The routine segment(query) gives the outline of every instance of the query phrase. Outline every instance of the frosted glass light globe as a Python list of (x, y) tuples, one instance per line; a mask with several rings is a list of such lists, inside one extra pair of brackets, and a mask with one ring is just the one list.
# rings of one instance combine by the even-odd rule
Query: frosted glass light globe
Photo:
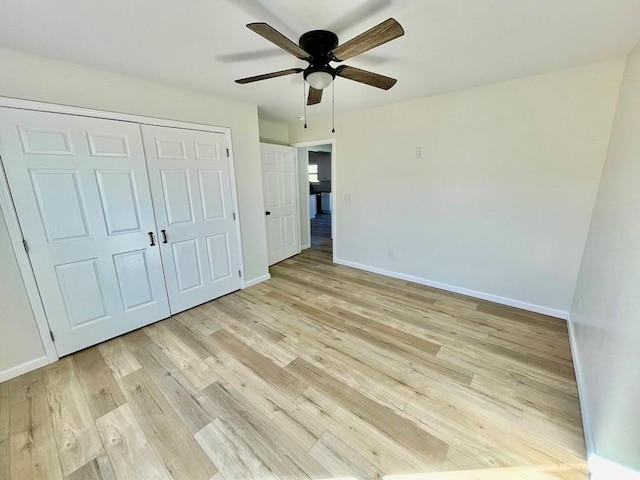
[(317, 71), (311, 73), (307, 75), (306, 80), (309, 85), (314, 89), (321, 90), (325, 88), (330, 85), (333, 80), (333, 77), (330, 73), (322, 71)]

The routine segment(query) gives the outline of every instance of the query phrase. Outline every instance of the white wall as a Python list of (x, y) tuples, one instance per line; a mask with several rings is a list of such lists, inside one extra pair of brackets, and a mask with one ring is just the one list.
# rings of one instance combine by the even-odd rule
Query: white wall
[(284, 145), (289, 145), (288, 134), (288, 125), (281, 123), (259, 119), (259, 136), (260, 142)]
[[(334, 197), (337, 205), (337, 238), (333, 248), (339, 260), (449, 287), (469, 293), (565, 317), (570, 306), (606, 150), (625, 59), (617, 59), (597, 64), (338, 116), (336, 120), (336, 174), (339, 181)], [(289, 139), (292, 143), (327, 138), (331, 129), (330, 117), (314, 117), (307, 130), (296, 124), (290, 125)], [(415, 160), (417, 146), (424, 147), (425, 160)], [(389, 249), (394, 251), (395, 259), (389, 259)]]
[(309, 223), (309, 196), (310, 192), (309, 185), (308, 167), (309, 163), (309, 148), (305, 147), (296, 148), (298, 164), (298, 174), (299, 196), (298, 203), (299, 207), (300, 231), (300, 242), (301, 248), (306, 248), (310, 247)]
[[(231, 127), (239, 202), (239, 211), (242, 233), (245, 278), (250, 281), (268, 274), (265, 226), (264, 222), (257, 110), (255, 105), (245, 104), (90, 68), (29, 55), (0, 48), (0, 96), (5, 96), (119, 112), (222, 126)], [(1, 283), (13, 285), (16, 290), (24, 291), (20, 276), (10, 269), (0, 271)], [(0, 249), (3, 253), (12, 252), (11, 245), (7, 243), (5, 226), (0, 224)], [(23, 308), (13, 312), (16, 322), (31, 323), (29, 310)], [(19, 362), (21, 358), (4, 356), (0, 357), (0, 372)], [(4, 297), (10, 292), (3, 288), (0, 292), (0, 306), (13, 302), (13, 297)]]
[[(10, 241), (3, 214), (0, 211), (0, 333), (0, 381), (7, 379), (12, 372), (3, 373), (10, 369), (41, 359), (46, 362), (45, 354), (22, 280), (14, 253)], [(22, 372), (16, 371), (16, 375)]]
[(575, 358), (579, 373), (585, 429), (591, 432), (597, 454), (608, 459), (640, 470), (640, 133), (640, 46), (629, 55), (605, 164), (571, 311)]

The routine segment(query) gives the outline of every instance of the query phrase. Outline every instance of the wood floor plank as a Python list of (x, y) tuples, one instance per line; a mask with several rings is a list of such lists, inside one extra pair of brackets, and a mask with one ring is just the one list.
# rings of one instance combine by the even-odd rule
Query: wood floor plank
[(175, 480), (208, 480), (217, 470), (194, 439), (190, 432), (177, 416), (169, 404), (144, 370), (139, 370), (119, 379), (129, 405), (149, 442), (153, 446), (169, 472)]
[(125, 400), (120, 389), (103, 357), (97, 348), (93, 347), (74, 354), (72, 360), (74, 365), (84, 392), (88, 405), (94, 419), (96, 419), (121, 405), (125, 403)]
[(103, 453), (103, 446), (74, 367), (72, 358), (66, 357), (51, 365), (45, 369), (44, 375), (48, 402), (52, 417), (58, 452), (64, 475), (68, 475)]
[(244, 397), (254, 408), (281, 428), (296, 443), (306, 450), (310, 449), (317, 441), (326, 429), (323, 425), (316, 421), (291, 402), (289, 398), (281, 392), (276, 387), (230, 355), (223, 350), (206, 360), (219, 371), (222, 378)]
[[(253, 409), (239, 393), (223, 382), (219, 381), (205, 389), (205, 393), (213, 399), (220, 412), (219, 416), (232, 426), (235, 432), (250, 444), (257, 457), (261, 459), (277, 476), (285, 478), (328, 478), (329, 474), (324, 468), (282, 430), (259, 414), (254, 414)], [(281, 455), (280, 450), (286, 451), (286, 455)]]
[(311, 456), (318, 460), (335, 478), (355, 478), (365, 480), (382, 480), (384, 475), (379, 469), (365, 459), (353, 448), (331, 432), (326, 432), (309, 451)]
[[(238, 302), (235, 298), (227, 297), (222, 297), (220, 301), (208, 306), (212, 311), (219, 312), (234, 320), (243, 324), (252, 329), (261, 336), (267, 339), (273, 343), (279, 342), (283, 337), (281, 333), (272, 329), (261, 321), (261, 311), (255, 311), (245, 302)], [(230, 322), (225, 322), (223, 326), (227, 326)]]
[(303, 382), (267, 358), (258, 353), (226, 331), (218, 331), (210, 337), (215, 340), (232, 355), (252, 370), (257, 374), (267, 379), (281, 390), (294, 399), (308, 387)]
[(100, 455), (71, 474), (66, 476), (64, 480), (117, 480), (106, 453)]
[(151, 339), (148, 336), (145, 332), (143, 328), (142, 328), (126, 334), (122, 337), (125, 341), (130, 351), (133, 352), (148, 345), (152, 343)]
[(10, 479), (49, 480), (59, 480), (63, 478), (54, 435), (51, 413), (49, 408), (42, 370), (36, 371), (23, 375), (9, 382), (10, 397)]
[(237, 434), (232, 426), (222, 419), (217, 418), (195, 435), (196, 440), (225, 477), (229, 479), (274, 479), (279, 478), (257, 455), (250, 444)]
[(0, 479), (10, 479), (10, 428), (9, 389), (9, 382), (0, 383)]
[(146, 347), (135, 352), (136, 357), (151, 378), (190, 432), (194, 434), (214, 419), (207, 413), (206, 406), (201, 403), (198, 392), (181, 372), (166, 356), (158, 346), (154, 344)]
[(124, 339), (120, 336), (97, 346), (100, 352), (116, 379), (123, 377), (141, 368), (140, 364), (136, 360)]
[(205, 337), (210, 335), (221, 328), (216, 322), (204, 315), (196, 315), (195, 312), (188, 310), (175, 316), (176, 320), (195, 334), (202, 337)]
[(204, 359), (215, 353), (219, 349), (214, 342), (209, 342), (209, 335), (203, 336), (193, 332), (175, 319), (173, 318), (163, 322), (163, 326), (177, 338), (191, 349), (200, 359)]
[(339, 381), (365, 395), (378, 403), (399, 412), (403, 411), (411, 397), (403, 387), (401, 383), (375, 369), (377, 365), (360, 362), (357, 358), (332, 347), (328, 341), (307, 339), (303, 340), (287, 339), (281, 343), (290, 350), (298, 352), (298, 357), (319, 368), (326, 370)]
[(200, 390), (215, 382), (219, 377), (195, 352), (190, 346), (186, 344), (177, 337), (161, 322), (160, 323), (149, 326), (145, 330), (152, 339), (154, 343), (160, 347), (165, 354), (180, 370), (183, 375), (188, 378), (195, 388)]
[(438, 470), (437, 468), (409, 450), (400, 445), (354, 413), (343, 407), (312, 388), (308, 388), (295, 402), (305, 412), (327, 427), (327, 430), (351, 446), (370, 463), (384, 473), (413, 473)]
[[(365, 349), (373, 349), (383, 352), (402, 352), (403, 360), (428, 375), (438, 377), (445, 376), (465, 385), (470, 385), (473, 373), (463, 368), (454, 368), (446, 362), (433, 357), (440, 350), (440, 345), (429, 341), (416, 338), (408, 342), (406, 333), (400, 332), (397, 339), (393, 338), (393, 329), (386, 327), (376, 328), (376, 321), (358, 320), (358, 326), (353, 326), (346, 321), (354, 322), (357, 315), (348, 315), (346, 311), (342, 310), (344, 318), (307, 306), (304, 301), (289, 301), (285, 295), (278, 293), (269, 293), (267, 298), (278, 301), (282, 306), (317, 322), (322, 322), (329, 328), (335, 329), (333, 337), (340, 336), (350, 345), (354, 343), (360, 344)], [(415, 346), (420, 345), (425, 351)]]
[(125, 404), (101, 417), (96, 421), (97, 427), (102, 439), (113, 470), (118, 480), (138, 480), (142, 479), (165, 480), (172, 480), (171, 476), (146, 438), (129, 405)]
[(408, 449), (413, 451), (429, 461), (438, 469), (443, 465), (448, 445), (433, 435), (423, 430), (407, 419), (396, 414), (390, 409), (373, 401), (359, 392), (338, 381), (318, 368), (298, 358), (285, 368), (308, 384), (320, 389), (335, 401), (346, 407), (360, 417)]
[(253, 329), (243, 324), (234, 321), (225, 327), (226, 331), (232, 333), (235, 337), (260, 354), (276, 363), (278, 366), (283, 367), (290, 363), (296, 356), (279, 346), (279, 344), (274, 342), (268, 338), (256, 333)]

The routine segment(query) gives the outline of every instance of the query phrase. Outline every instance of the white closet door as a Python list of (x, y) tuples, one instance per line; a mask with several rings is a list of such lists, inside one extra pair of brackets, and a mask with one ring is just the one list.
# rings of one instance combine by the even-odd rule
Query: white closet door
[(47, 316), (59, 355), (65, 355), (169, 316), (167, 297), (158, 245), (151, 246), (149, 232), (156, 232), (140, 131), (138, 124), (59, 114), (0, 108), (0, 152)]
[(297, 206), (298, 191), (297, 184), (297, 168), (294, 149), (290, 147), (260, 143), (261, 153), (263, 184), (268, 253), (268, 264), (272, 265), (301, 252), (298, 232), (299, 212)]
[(150, 182), (160, 239), (161, 250), (171, 312), (174, 314), (231, 292), (240, 289), (239, 256), (234, 217), (229, 162), (225, 135), (221, 133), (204, 132), (174, 128), (142, 125), (142, 130)]

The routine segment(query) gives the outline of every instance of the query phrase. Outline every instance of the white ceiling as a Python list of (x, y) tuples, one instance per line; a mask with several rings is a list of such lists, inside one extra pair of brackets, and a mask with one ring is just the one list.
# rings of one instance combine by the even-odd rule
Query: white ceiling
[[(640, 0), (234, 0), (0, 0), (0, 46), (86, 65), (257, 104), (262, 118), (290, 122), (302, 113), (302, 75), (283, 77), (247, 85), (234, 84), (236, 78), (307, 65), (245, 28), (245, 23), (265, 21), (295, 41), (302, 33), (314, 29), (332, 29), (343, 42), (392, 16), (404, 26), (406, 35), (344, 63), (397, 78), (398, 84), (387, 92), (344, 79), (336, 81), (336, 112), (343, 112), (407, 100), (585, 64), (625, 55), (640, 41)], [(330, 92), (326, 92), (321, 105), (309, 107), (309, 116), (331, 112)]]

